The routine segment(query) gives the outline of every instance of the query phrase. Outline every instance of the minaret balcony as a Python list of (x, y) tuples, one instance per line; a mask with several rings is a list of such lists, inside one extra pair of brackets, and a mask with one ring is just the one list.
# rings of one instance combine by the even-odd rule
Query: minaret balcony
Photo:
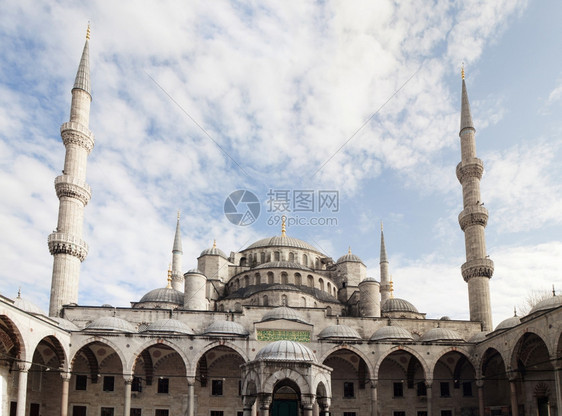
[(48, 237), (48, 245), (51, 255), (60, 254), (68, 254), (79, 258), (81, 262), (86, 258), (89, 249), (88, 245), (84, 240), (68, 234), (60, 232), (53, 232)]
[(493, 274), (494, 270), (494, 264), (492, 260), (488, 258), (482, 258), (480, 259), (476, 259), (465, 262), (461, 267), (461, 272), (464, 279), (467, 283), (472, 277), (484, 277), (491, 278)]
[(463, 231), (469, 226), (474, 225), (479, 225), (486, 228), (488, 217), (488, 210), (484, 206), (479, 203), (475, 204), (476, 205), (466, 207), (463, 211), (459, 214), (458, 219), (460, 226)]
[(88, 203), (91, 197), (91, 189), (89, 185), (85, 182), (75, 177), (68, 175), (61, 175), (55, 178), (55, 188), (58, 198), (67, 197), (78, 199), (82, 202), (84, 206)]
[(60, 128), (61, 135), (64, 145), (66, 146), (69, 144), (75, 144), (84, 148), (88, 151), (88, 154), (93, 150), (94, 146), (94, 134), (85, 126), (80, 123), (74, 122), (69, 121), (62, 124)]
[(472, 158), (467, 162), (461, 162), (457, 165), (456, 169), (456, 173), (458, 180), (462, 185), (464, 178), (472, 177), (476, 177), (481, 180), (483, 173), (484, 169), (484, 165), (481, 159), (476, 158)]

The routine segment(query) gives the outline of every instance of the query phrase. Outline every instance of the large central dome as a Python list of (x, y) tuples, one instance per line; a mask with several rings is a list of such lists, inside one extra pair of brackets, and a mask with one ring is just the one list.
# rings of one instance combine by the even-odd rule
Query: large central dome
[(275, 236), (258, 240), (246, 248), (244, 251), (251, 249), (270, 247), (289, 247), (303, 249), (321, 253), (319, 250), (310, 244), (302, 240), (296, 238), (285, 236)]

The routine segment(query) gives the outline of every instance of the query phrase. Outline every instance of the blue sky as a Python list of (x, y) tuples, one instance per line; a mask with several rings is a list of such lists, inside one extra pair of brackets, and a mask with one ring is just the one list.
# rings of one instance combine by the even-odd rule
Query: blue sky
[[(378, 278), (380, 220), (384, 221), (385, 235), (396, 296), (409, 300), (430, 317), (468, 318), (467, 290), (459, 269), (464, 260), (464, 239), (456, 218), (462, 207), (461, 187), (454, 174), (459, 159), (460, 67), (464, 61), (478, 150), (486, 168), (480, 189), (491, 217), (486, 232), (488, 251), (497, 268), (490, 283), (495, 324), (508, 317), (532, 290), (549, 290), (554, 283), (562, 291), (562, 167), (562, 120), (561, 3), (554, 1), (506, 1), (447, 2), (295, 2), (247, 4), (226, 1), (178, 3), (89, 2), (83, 6), (65, 2), (6, 2), (0, 21), (0, 187), (4, 191), (0, 205), (0, 293), (13, 298), (21, 284), (24, 297), (47, 309), (52, 261), (45, 239), (56, 226), (58, 203), (52, 183), (63, 167), (64, 151), (58, 127), (68, 119), (70, 94), (89, 20), (92, 28), (90, 49), (93, 98), (90, 126), (97, 141), (88, 163), (88, 181), (94, 194), (85, 211), (85, 237), (91, 252), (82, 266), (79, 303), (125, 306), (153, 288), (165, 286), (177, 210), (181, 209), (185, 270), (195, 267), (198, 254), (215, 240), (227, 254), (264, 237), (279, 234), (281, 227), (268, 225), (268, 190), (339, 191), (340, 212), (308, 214), (316, 218), (334, 217), (338, 225), (289, 227), (288, 234), (316, 245), (336, 260), (350, 248), (366, 262), (370, 275)], [(261, 216), (249, 227), (234, 226), (223, 215), (224, 199), (236, 189), (249, 189), (263, 202)]]

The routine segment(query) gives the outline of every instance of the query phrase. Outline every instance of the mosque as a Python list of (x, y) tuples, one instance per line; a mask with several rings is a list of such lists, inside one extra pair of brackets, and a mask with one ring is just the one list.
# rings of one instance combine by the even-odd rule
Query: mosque
[(227, 254), (215, 245), (200, 252), (196, 269), (183, 272), (180, 221), (178, 216), (167, 287), (153, 289), (129, 307), (79, 305), (78, 292), (80, 267), (89, 250), (82, 237), (83, 213), (92, 193), (86, 181), (87, 158), (94, 146), (94, 136), (89, 129), (90, 89), (88, 33), (72, 92), (70, 120), (61, 126), (61, 135), (66, 151), (63, 173), (55, 179), (55, 190), (60, 202), (57, 229), (48, 236), (48, 247), (54, 259), (49, 314), (19, 296), (14, 300), (0, 295), (0, 414), (14, 416), (180, 416), (286, 416), (291, 415), (384, 416), (487, 416), (562, 415), (562, 296), (556, 294), (540, 302), (525, 316), (512, 316), (493, 327), (489, 290), (494, 264), (486, 253), (485, 234), (488, 212), (480, 202), (480, 184), (484, 163), (477, 158), (474, 127), (463, 73), (460, 128), (461, 160), (455, 172), (462, 188), (463, 205), (458, 224), (465, 235), (466, 261), (460, 270), (468, 288), (470, 320), (429, 319), (409, 301), (394, 297), (383, 230), (380, 237), (380, 276), (376, 279), (367, 276), (365, 263), (351, 251), (335, 260), (307, 242), (288, 236), (284, 226), (277, 236), (262, 239), (241, 250)]

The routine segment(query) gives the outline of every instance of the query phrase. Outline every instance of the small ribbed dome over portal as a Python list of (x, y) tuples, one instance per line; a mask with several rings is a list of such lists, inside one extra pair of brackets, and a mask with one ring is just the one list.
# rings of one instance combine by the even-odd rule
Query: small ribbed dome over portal
[(161, 319), (163, 320), (158, 320), (149, 325), (143, 332), (166, 333), (177, 333), (182, 334), (193, 335), (194, 333), (187, 325), (182, 322), (175, 319)]
[(432, 328), (423, 335), (420, 339), (420, 341), (425, 342), (448, 341), (464, 341), (460, 334), (453, 330), (442, 328)]
[(318, 336), (319, 339), (337, 339), (360, 340), (362, 339), (356, 330), (346, 325), (334, 325), (327, 327), (320, 332)]
[(221, 320), (217, 320), (210, 325), (204, 332), (205, 335), (218, 336), (248, 336), (248, 331), (241, 325), (232, 321)]
[(272, 310), (267, 312), (262, 318), (261, 322), (284, 319), (286, 320), (304, 323), (308, 324), (298, 312), (291, 308), (284, 306), (280, 306), (282, 307), (277, 307)]
[(380, 328), (374, 332), (369, 341), (413, 341), (413, 338), (409, 331), (401, 327), (389, 325)]
[(316, 362), (316, 358), (313, 352), (309, 348), (302, 344), (293, 341), (281, 340), (269, 344), (259, 351), (256, 356), (256, 360), (287, 361), (295, 361)]
[(84, 330), (99, 330), (108, 331), (123, 332), (132, 333), (136, 332), (132, 324), (125, 320), (117, 317), (102, 317), (95, 320), (86, 326)]
[(347, 253), (339, 258), (336, 263), (350, 262), (363, 263), (363, 261), (356, 255), (351, 253)]

